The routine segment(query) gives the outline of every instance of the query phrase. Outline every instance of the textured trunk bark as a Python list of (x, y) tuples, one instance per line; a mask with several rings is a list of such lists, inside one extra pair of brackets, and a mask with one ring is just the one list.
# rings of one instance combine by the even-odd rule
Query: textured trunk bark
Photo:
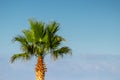
[(44, 80), (45, 78), (46, 67), (42, 56), (38, 57), (38, 58), (35, 70), (36, 72), (35, 71), (36, 75), (36, 80)]

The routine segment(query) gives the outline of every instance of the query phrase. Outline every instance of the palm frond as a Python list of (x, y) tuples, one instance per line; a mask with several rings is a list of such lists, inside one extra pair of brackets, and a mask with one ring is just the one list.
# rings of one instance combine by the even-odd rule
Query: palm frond
[(11, 57), (10, 61), (12, 64), (15, 60), (19, 59), (28, 60), (31, 58), (29, 54), (25, 53), (21, 53), (19, 54), (15, 54)]
[(55, 22), (51, 22), (51, 23), (47, 25), (47, 30), (49, 34), (54, 35), (56, 34), (59, 29), (59, 24), (58, 23), (54, 21)]
[(66, 54), (70, 53), (71, 55), (71, 49), (68, 47), (63, 47), (59, 49), (58, 48), (58, 52), (62, 54)]
[(15, 42), (17, 42), (23, 45), (27, 44), (29, 42), (27, 42), (25, 37), (20, 35), (19, 35), (15, 37), (14, 37), (12, 41)]
[(20, 45), (21, 51), (22, 49), (25, 53), (26, 52), (29, 45), (29, 43), (24, 36), (19, 35), (17, 36), (13, 39), (14, 42), (18, 42)]
[(52, 49), (58, 48), (63, 40), (64, 41), (66, 40), (60, 36), (56, 35), (52, 38), (52, 42), (50, 44), (52, 45)]
[(44, 23), (43, 22), (31, 21), (33, 20), (30, 21), (31, 27), (32, 32), (33, 30), (34, 36), (36, 41), (41, 41), (44, 36), (45, 36), (46, 32)]
[(46, 29), (47, 35), (47, 40), (48, 46), (52, 49), (58, 46), (59, 46), (60, 42), (62, 41), (62, 37), (61, 37), (57, 35), (57, 31), (59, 30), (59, 24), (55, 22), (51, 22), (49, 25), (48, 24)]
[(72, 54), (72, 52), (70, 48), (68, 47), (62, 47), (62, 48), (52, 51), (54, 52), (50, 55), (53, 56), (54, 60), (58, 59), (58, 57), (62, 57), (67, 54)]
[(24, 30), (22, 31), (28, 43), (29, 42), (34, 42), (34, 36), (32, 31), (30, 30)]

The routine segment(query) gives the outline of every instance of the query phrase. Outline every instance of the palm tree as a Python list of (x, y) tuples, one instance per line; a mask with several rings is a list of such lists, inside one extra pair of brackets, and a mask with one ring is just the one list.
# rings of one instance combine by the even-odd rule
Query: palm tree
[(44, 24), (46, 23), (30, 20), (30, 29), (26, 30), (23, 30), (23, 35), (19, 35), (15, 37), (14, 37), (13, 41), (19, 42), (21, 46), (20, 47), (23, 52), (18, 54), (14, 54), (11, 58), (11, 63), (15, 62), (14, 61), (18, 59), (29, 60), (34, 56), (36, 56), (37, 60), (37, 63), (35, 69), (36, 76), (36, 80), (44, 80), (46, 70), (47, 70), (44, 60), (45, 56), (48, 54), (50, 54), (54, 60), (59, 59), (57, 58), (62, 57), (67, 54), (71, 54), (71, 49), (69, 47), (65, 46), (61, 46), (62, 41), (65, 41), (65, 39), (57, 34), (57, 33), (59, 29), (59, 24), (56, 22), (55, 21), (48, 24)]

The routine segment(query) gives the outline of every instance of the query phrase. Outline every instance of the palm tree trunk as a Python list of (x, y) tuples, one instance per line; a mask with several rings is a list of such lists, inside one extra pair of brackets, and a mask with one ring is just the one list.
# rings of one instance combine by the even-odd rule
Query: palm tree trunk
[(36, 72), (35, 71), (36, 75), (36, 80), (44, 80), (45, 77), (46, 67), (42, 56), (38, 57), (38, 58), (35, 70)]

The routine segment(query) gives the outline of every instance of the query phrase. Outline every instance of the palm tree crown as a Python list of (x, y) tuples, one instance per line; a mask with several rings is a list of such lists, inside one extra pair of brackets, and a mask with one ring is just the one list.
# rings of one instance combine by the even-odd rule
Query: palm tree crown
[(59, 24), (56, 22), (55, 21), (48, 24), (46, 24), (43, 22), (39, 22), (31, 20), (29, 21), (30, 23), (30, 29), (26, 30), (24, 30), (22, 31), (23, 35), (19, 35), (15, 37), (14, 38), (13, 40), (20, 43), (21, 46), (20, 47), (23, 52), (24, 53), (15, 54), (11, 57), (11, 61), (12, 63), (16, 60), (20, 58), (24, 59), (22, 60), (27, 60), (32, 59), (30, 58), (34, 56), (38, 57), (41, 56), (44, 60), (45, 55), (50, 54), (55, 60), (58, 59), (59, 56), (63, 57), (65, 54), (69, 54), (70, 53), (71, 55), (71, 49), (69, 47), (65, 46), (61, 47), (61, 42), (65, 40), (64, 38), (58, 35), (57, 34), (57, 33), (59, 29)]

